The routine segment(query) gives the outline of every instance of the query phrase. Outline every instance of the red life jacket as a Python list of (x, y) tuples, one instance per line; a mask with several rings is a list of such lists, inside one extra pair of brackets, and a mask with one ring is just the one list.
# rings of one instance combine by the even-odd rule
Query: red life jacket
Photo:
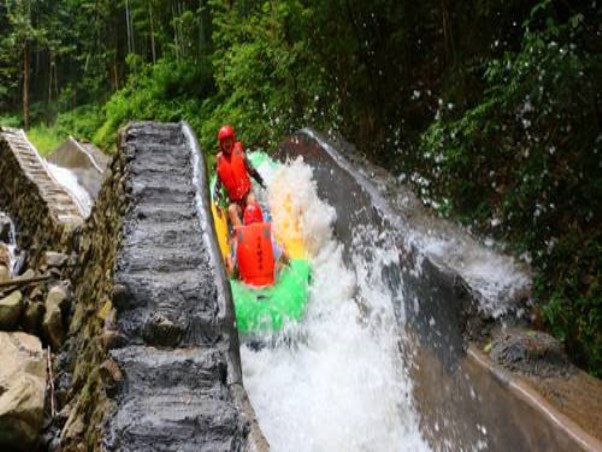
[(271, 238), (271, 227), (269, 223), (254, 223), (250, 225), (237, 228), (236, 234), (237, 240), (237, 247), (236, 254), (240, 277), (246, 284), (257, 286), (262, 286), (274, 284), (275, 278), (275, 264), (274, 255)]
[(236, 142), (228, 159), (221, 151), (217, 157), (217, 172), (220, 180), (226, 189), (229, 198), (231, 202), (241, 201), (248, 193), (251, 187), (251, 183), (244, 161), (244, 151), (240, 142)]

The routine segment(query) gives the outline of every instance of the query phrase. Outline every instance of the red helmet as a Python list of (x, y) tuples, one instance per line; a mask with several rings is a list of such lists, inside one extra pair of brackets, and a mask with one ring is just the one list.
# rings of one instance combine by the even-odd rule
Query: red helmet
[(230, 125), (224, 125), (219, 129), (218, 136), (218, 140), (221, 141), (227, 138), (235, 138), (234, 128)]
[(258, 222), (261, 223), (263, 222), (263, 215), (260, 207), (258, 203), (251, 203), (246, 206), (243, 216), (243, 222), (244, 226)]

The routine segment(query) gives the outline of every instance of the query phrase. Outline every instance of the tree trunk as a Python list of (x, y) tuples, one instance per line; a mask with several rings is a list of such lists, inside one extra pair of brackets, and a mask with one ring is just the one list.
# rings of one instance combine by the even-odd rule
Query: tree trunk
[(176, 12), (172, 3), (172, 15), (173, 21), (172, 21), (174, 29), (174, 41), (176, 53), (176, 60), (179, 64), (179, 37)]
[(151, 42), (152, 60), (154, 65), (156, 61), (155, 35), (154, 37), (154, 33), (153, 15), (152, 6), (152, 1), (149, 0), (148, 4), (149, 10), (150, 33)]
[(52, 101), (52, 94), (54, 82), (53, 81), (54, 58), (52, 52), (50, 52), (49, 59), (49, 67), (48, 76), (49, 74), (48, 83), (48, 102), (49, 106)]
[(29, 95), (30, 73), (29, 51), (29, 47), (27, 43), (26, 43), (23, 50), (23, 97), (23, 126), (26, 131), (29, 127)]
[(441, 0), (440, 3), (442, 26), (444, 43), (445, 61), (447, 65), (455, 63), (455, 50), (454, 41), (450, 17), (449, 5), (447, 0)]
[(126, 0), (125, 4), (126, 24), (127, 39), (128, 53), (132, 53), (133, 49), (132, 48), (132, 40), (131, 31), (130, 24), (131, 26), (130, 19), (130, 15), (129, 4), (128, 0)]

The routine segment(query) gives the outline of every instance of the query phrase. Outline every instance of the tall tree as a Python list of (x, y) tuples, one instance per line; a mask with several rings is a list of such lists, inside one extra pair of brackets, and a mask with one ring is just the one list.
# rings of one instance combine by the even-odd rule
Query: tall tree
[(45, 35), (44, 30), (34, 28), (32, 21), (32, 4), (36, 0), (14, 0), (6, 2), (7, 16), (9, 27), (9, 31), (3, 42), (4, 45), (13, 50), (14, 54), (20, 56), (22, 72), (21, 82), (22, 90), (22, 104), (23, 126), (27, 129), (30, 123), (30, 66), (31, 68), (30, 55), (32, 46), (37, 42), (43, 42)]

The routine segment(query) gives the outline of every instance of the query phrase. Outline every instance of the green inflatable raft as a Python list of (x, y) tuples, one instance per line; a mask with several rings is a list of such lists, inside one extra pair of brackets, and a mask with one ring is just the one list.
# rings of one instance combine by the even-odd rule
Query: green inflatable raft
[[(282, 330), (288, 323), (299, 322), (304, 316), (309, 295), (310, 265), (303, 252), (299, 250), (298, 242), (294, 245), (295, 251), (291, 253), (285, 239), (283, 245), (291, 257), (289, 265), (283, 266), (276, 276), (276, 281), (274, 285), (260, 288), (250, 286), (234, 278), (230, 280), (231, 287), (234, 303), (237, 327), (240, 334), (245, 335), (262, 332), (277, 332)], [(224, 256), (230, 252), (228, 242), (228, 227), (226, 223), (225, 215), (219, 216), (213, 207), (213, 215), (221, 251)], [(269, 158), (265, 153), (254, 152), (247, 155), (254, 166), (261, 172), (276, 170), (278, 164)], [(215, 174), (211, 180), (211, 188), (216, 182)]]

